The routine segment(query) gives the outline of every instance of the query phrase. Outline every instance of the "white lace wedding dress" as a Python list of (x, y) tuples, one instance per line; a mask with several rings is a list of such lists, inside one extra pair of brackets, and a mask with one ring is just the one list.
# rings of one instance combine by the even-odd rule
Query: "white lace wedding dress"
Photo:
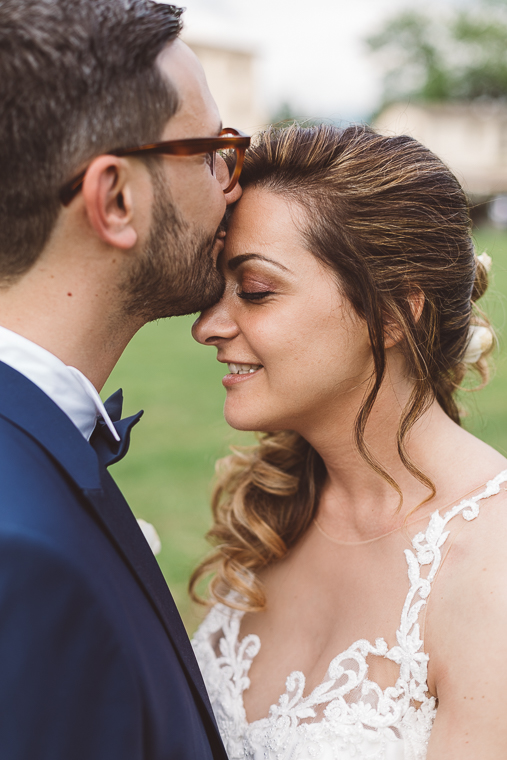
[[(425, 530), (418, 532), (404, 551), (408, 573), (408, 591), (402, 611), (395, 645), (389, 647), (383, 637), (372, 642), (361, 638), (331, 661), (324, 681), (305, 696), (305, 674), (295, 671), (287, 677), (285, 692), (270, 709), (268, 717), (247, 723), (242, 694), (249, 686), (249, 669), (261, 646), (258, 635), (247, 635), (240, 641), (239, 632), (243, 613), (221, 604), (214, 606), (194, 636), (193, 645), (230, 760), (401, 760), (424, 760), (437, 706), (434, 698), (428, 694), (427, 677), (428, 654), (424, 652), (420, 619), (442, 560), (443, 547), (450, 534), (449, 523), (457, 515), (469, 522), (478, 516), (480, 501), (499, 492), (501, 484), (507, 481), (507, 469), (490, 481), (479, 495), (465, 499), (441, 516), (438, 510), (432, 514)], [(398, 676), (395, 684), (384, 689), (367, 677), (372, 656), (386, 659), (396, 664)]]

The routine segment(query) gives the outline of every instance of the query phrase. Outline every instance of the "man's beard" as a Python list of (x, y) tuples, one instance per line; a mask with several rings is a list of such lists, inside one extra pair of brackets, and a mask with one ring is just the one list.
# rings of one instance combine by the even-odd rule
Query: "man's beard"
[(129, 270), (122, 286), (124, 297), (124, 313), (129, 316), (140, 317), (145, 323), (161, 318), (189, 314), (205, 310), (219, 301), (224, 292), (225, 280), (217, 268), (215, 259), (212, 253), (216, 237), (198, 229), (191, 231), (188, 224), (181, 219), (170, 199), (167, 185), (156, 170), (151, 172), (153, 181), (154, 197), (152, 222), (148, 240), (143, 250)]

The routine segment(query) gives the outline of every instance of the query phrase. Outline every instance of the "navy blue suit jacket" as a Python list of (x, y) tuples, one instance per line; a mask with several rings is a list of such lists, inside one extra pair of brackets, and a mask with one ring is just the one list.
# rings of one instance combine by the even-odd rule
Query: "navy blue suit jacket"
[(9, 760), (227, 760), (200, 674), (178, 612), (156, 561), (124, 499), (95, 452), (66, 415), (37, 386), (15, 370), (0, 362), (0, 759)]

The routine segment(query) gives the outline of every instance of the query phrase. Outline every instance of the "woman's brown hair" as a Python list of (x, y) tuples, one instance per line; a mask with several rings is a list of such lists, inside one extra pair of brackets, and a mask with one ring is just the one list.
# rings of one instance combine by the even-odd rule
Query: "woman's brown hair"
[[(295, 125), (284, 129), (268, 128), (246, 153), (241, 183), (244, 189), (253, 186), (275, 193), (298, 205), (304, 211), (300, 232), (307, 248), (337, 275), (337, 282), (359, 316), (367, 322), (375, 368), (369, 390), (355, 420), (355, 442), (364, 460), (399, 493), (401, 506), (402, 494), (397, 484), (368, 450), (364, 438), (365, 427), (384, 378), (386, 365), (384, 342), (386, 331), (392, 325), (403, 335), (402, 347), (414, 390), (401, 416), (397, 436), (398, 454), (405, 467), (429, 489), (429, 499), (436, 493), (431, 480), (410, 460), (405, 445), (407, 433), (435, 398), (450, 418), (460, 424), (460, 413), (454, 396), (468, 368), (462, 360), (469, 340), (469, 323), (489, 324), (473, 304), (487, 289), (487, 273), (474, 252), (467, 199), (458, 181), (442, 161), (410, 136), (385, 137), (362, 125), (342, 129), (327, 125), (305, 128)], [(283, 557), (307, 530), (315, 516), (326, 470), (320, 456), (299, 434), (287, 431), (261, 434), (258, 445), (236, 451), (218, 464), (218, 480), (212, 500), (214, 523), (207, 537), (216, 547), (194, 572), (190, 584), (191, 595), (198, 600), (195, 587), (202, 577), (214, 572), (210, 587), (211, 598), (243, 609), (261, 610), (265, 603), (258, 571)], [(475, 366), (484, 381), (488, 378), (486, 360), (482, 356)], [(419, 319), (415, 318), (412, 303), (423, 295), (424, 302)]]

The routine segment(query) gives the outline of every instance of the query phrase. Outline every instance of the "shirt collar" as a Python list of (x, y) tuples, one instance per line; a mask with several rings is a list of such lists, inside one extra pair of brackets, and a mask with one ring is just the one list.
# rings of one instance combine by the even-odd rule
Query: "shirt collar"
[(0, 326), (0, 360), (23, 374), (51, 398), (67, 415), (80, 431), (87, 441), (91, 437), (98, 417), (102, 418), (116, 440), (120, 438), (95, 388), (88, 378), (76, 368), (68, 366), (47, 350), (18, 334)]

